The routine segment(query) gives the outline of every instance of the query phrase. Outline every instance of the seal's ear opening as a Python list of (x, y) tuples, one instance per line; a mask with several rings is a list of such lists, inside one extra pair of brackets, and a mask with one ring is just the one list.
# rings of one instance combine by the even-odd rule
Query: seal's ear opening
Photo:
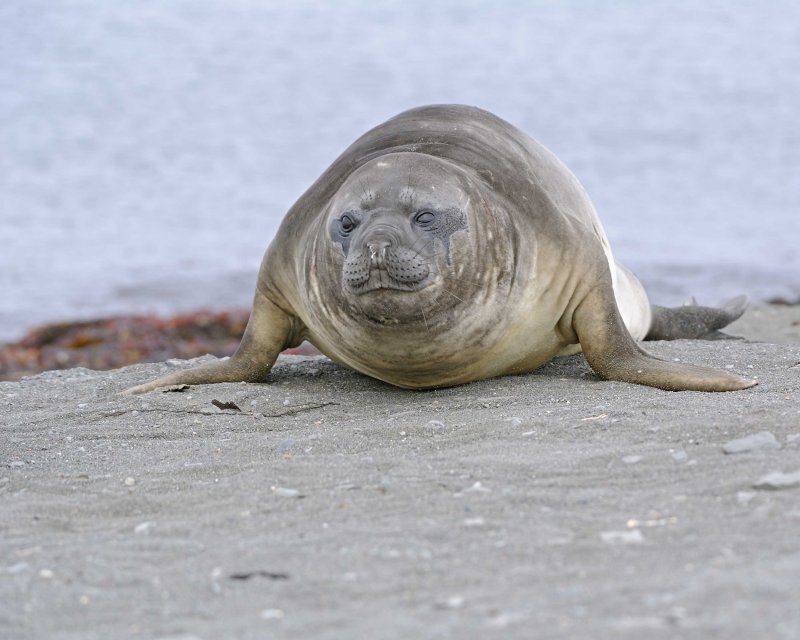
[(361, 222), (362, 216), (359, 212), (350, 210), (343, 213), (339, 216), (332, 219), (329, 224), (329, 234), (332, 240), (340, 245), (345, 256), (349, 254), (350, 239), (352, 234)]

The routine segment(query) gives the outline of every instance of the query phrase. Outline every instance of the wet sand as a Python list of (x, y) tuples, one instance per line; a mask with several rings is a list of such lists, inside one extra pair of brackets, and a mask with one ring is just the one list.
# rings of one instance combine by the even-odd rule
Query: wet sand
[[(116, 392), (184, 363), (137, 365), (104, 373), (75, 368), (0, 385), (0, 637), (25, 639), (412, 638), (798, 638), (800, 627), (800, 480), (790, 474), (800, 471), (800, 307), (759, 306), (730, 328), (749, 341), (648, 343), (647, 348), (662, 357), (730, 369), (759, 379), (757, 388), (731, 393), (669, 392), (595, 378), (580, 355), (556, 361), (536, 373), (429, 392), (402, 391), (346, 370), (322, 358), (282, 357), (266, 384), (226, 384), (133, 398)], [(219, 409), (211, 401), (232, 402), (240, 409)]]

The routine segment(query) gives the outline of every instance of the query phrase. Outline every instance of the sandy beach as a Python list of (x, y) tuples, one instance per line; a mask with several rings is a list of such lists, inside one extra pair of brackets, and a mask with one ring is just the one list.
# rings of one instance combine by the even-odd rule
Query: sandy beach
[(119, 396), (118, 391), (186, 363), (180, 360), (101, 372), (71, 368), (0, 385), (0, 637), (24, 640), (284, 638), (346, 639), (473, 638), (652, 638), (796, 639), (800, 630), (800, 307), (756, 306), (729, 329), (747, 340), (649, 343), (646, 348), (661, 357), (729, 369), (759, 379), (757, 388), (731, 393), (670, 392), (595, 378), (581, 356), (559, 360), (530, 375), (502, 378), (427, 393), (400, 390), (348, 371), (321, 357), (282, 357), (265, 384), (227, 384), (135, 397)]

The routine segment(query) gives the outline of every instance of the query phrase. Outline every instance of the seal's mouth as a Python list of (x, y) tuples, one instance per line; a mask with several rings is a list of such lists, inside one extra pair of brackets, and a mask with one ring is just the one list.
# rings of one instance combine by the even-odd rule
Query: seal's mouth
[(350, 252), (343, 266), (342, 281), (346, 290), (358, 295), (381, 289), (393, 291), (412, 292), (425, 288), (431, 281), (432, 268), (428, 261), (417, 252), (405, 247), (394, 247), (384, 243), (381, 247), (371, 243), (359, 252)]
[(388, 280), (382, 283), (379, 278), (387, 275), (378, 273), (373, 274), (375, 281), (371, 280), (351, 296), (352, 307), (351, 312), (358, 308), (358, 313), (372, 324), (385, 327), (400, 325), (408, 326), (414, 324), (424, 325), (426, 317), (435, 297), (435, 293), (425, 294), (426, 288), (433, 284), (432, 280), (425, 284), (419, 283), (413, 286)]
[(345, 276), (344, 281), (345, 288), (353, 294), (360, 295), (381, 290), (401, 292), (414, 292), (426, 288), (432, 281), (428, 273), (422, 280), (409, 281), (409, 279), (402, 280), (394, 277), (387, 269), (380, 267), (376, 267), (369, 269), (366, 279), (359, 282), (348, 281)]

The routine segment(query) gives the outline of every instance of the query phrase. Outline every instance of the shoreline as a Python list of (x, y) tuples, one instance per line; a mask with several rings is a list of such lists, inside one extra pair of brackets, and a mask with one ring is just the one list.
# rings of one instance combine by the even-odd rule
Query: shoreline
[[(98, 370), (107, 370), (143, 362), (158, 362), (175, 358), (189, 359), (209, 354), (219, 357), (230, 356), (236, 349), (249, 317), (249, 309), (235, 309), (226, 311), (203, 310), (170, 316), (146, 315), (121, 316), (85, 321), (52, 323), (32, 329), (21, 340), (0, 345), (0, 380), (16, 380), (45, 371), (82, 367)], [(800, 342), (800, 305), (760, 304), (750, 306), (742, 318), (731, 325), (725, 332), (747, 339), (770, 342)], [(306, 343), (285, 353), (295, 355), (315, 355), (319, 353), (312, 345)]]

